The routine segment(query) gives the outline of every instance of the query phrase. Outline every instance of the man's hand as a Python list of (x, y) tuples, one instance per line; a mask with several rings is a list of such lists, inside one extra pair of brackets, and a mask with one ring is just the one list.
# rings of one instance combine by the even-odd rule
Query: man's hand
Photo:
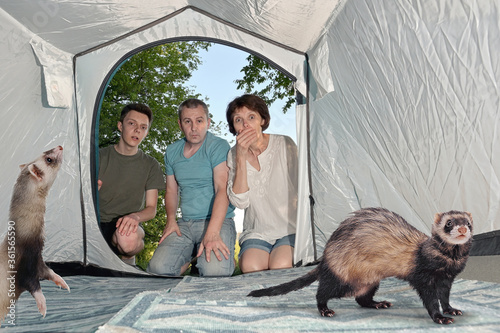
[(130, 236), (131, 233), (135, 233), (136, 232), (140, 222), (140, 217), (135, 213), (133, 213), (119, 218), (116, 224), (116, 227), (121, 236)]
[(159, 244), (161, 244), (164, 239), (168, 236), (174, 232), (180, 237), (181, 235), (180, 229), (176, 221), (172, 221), (174, 222), (167, 222), (167, 223), (163, 231), (161, 239), (159, 240)]
[(210, 263), (211, 254), (212, 250), (215, 254), (215, 255), (219, 261), (222, 261), (221, 253), (227, 261), (229, 258), (230, 252), (228, 248), (221, 238), (218, 233), (206, 233), (200, 245), (197, 257), (201, 256), (204, 249), (206, 254), (206, 261)]

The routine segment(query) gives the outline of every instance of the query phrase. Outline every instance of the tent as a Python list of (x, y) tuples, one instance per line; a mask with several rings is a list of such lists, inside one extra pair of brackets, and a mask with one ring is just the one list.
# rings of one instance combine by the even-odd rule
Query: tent
[[(1, 133), (0, 213), (2, 221), (7, 221), (11, 191), (18, 173), (18, 165), (29, 161), (45, 150), (57, 145), (64, 146), (64, 164), (48, 197), (44, 260), (56, 263), (75, 263), (126, 272), (136, 272), (112, 254), (100, 234), (96, 213), (96, 127), (103, 89), (121, 63), (133, 54), (157, 44), (185, 40), (205, 40), (237, 47), (262, 57), (294, 78), (298, 102), (296, 108), (300, 166), (299, 213), (295, 259), (298, 265), (312, 262), (319, 256), (330, 234), (351, 211), (367, 206), (383, 206), (399, 213), (418, 229), (429, 234), (434, 213), (453, 209), (470, 211), (474, 217), (476, 240), (473, 252), (482, 255), (498, 255), (500, 227), (500, 139), (500, 90), (500, 4), (496, 1), (434, 0), (240, 0), (187, 0), (153, 1), (121, 0), (58, 1), (0, 0), (0, 96), (3, 127)], [(0, 234), (6, 231), (7, 223), (1, 223)]]

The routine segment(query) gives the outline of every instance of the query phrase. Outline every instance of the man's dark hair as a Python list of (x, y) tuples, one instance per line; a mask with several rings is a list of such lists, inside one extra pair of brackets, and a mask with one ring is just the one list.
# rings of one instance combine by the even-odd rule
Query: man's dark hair
[(131, 111), (135, 111), (144, 114), (148, 117), (149, 121), (149, 125), (150, 127), (153, 120), (153, 115), (151, 110), (147, 105), (139, 103), (132, 103), (134, 104), (129, 104), (124, 107), (121, 112), (120, 121), (122, 124), (127, 114)]

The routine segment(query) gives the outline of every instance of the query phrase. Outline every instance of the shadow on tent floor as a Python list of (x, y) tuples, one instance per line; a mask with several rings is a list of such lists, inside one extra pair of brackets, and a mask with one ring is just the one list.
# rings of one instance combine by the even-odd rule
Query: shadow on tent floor
[[(234, 331), (261, 330), (284, 330), (292, 328), (297, 331), (328, 331), (333, 329), (373, 331), (411, 329), (412, 332), (445, 329), (431, 321), (416, 294), (406, 282), (395, 279), (383, 280), (378, 296), (394, 303), (394, 307), (387, 310), (360, 309), (353, 299), (332, 300), (329, 304), (337, 313), (333, 318), (323, 318), (318, 315), (315, 303), (316, 283), (307, 288), (284, 296), (256, 299), (249, 299), (245, 296), (250, 290), (290, 280), (303, 274), (312, 267), (303, 267), (295, 269), (258, 273), (213, 279), (188, 276), (183, 278), (75, 276), (64, 276), (71, 289), (71, 294), (48, 281), (42, 281), (42, 288), (47, 301), (47, 316), (43, 319), (38, 312), (34, 299), (26, 292), (21, 295), (16, 308), (15, 326), (6, 326), (5, 332), (96, 332), (113, 332), (129, 329), (145, 332), (159, 332), (198, 329), (202, 331), (219, 331), (229, 329)], [(500, 284), (487, 281), (499, 282), (500, 256), (488, 257), (471, 257), (466, 269), (453, 286), (451, 298), (452, 305), (465, 311), (465, 315), (457, 318), (452, 327), (461, 331), (500, 332)], [(474, 281), (476, 276), (481, 277), (484, 281)]]

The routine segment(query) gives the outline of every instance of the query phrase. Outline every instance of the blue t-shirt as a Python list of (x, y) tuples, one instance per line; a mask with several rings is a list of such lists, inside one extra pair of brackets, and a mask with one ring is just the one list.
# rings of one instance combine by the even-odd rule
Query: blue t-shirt
[[(215, 193), (213, 179), (213, 168), (221, 163), (226, 161), (228, 152), (230, 147), (227, 141), (217, 137), (207, 131), (207, 135), (202, 145), (196, 153), (188, 159), (184, 155), (184, 147), (186, 142), (185, 138), (177, 141), (167, 147), (165, 157), (166, 174), (175, 176), (177, 182), (180, 190), (180, 205), (183, 218), (190, 219), (210, 219)], [(226, 218), (234, 217), (234, 207), (230, 204), (227, 211)]]

